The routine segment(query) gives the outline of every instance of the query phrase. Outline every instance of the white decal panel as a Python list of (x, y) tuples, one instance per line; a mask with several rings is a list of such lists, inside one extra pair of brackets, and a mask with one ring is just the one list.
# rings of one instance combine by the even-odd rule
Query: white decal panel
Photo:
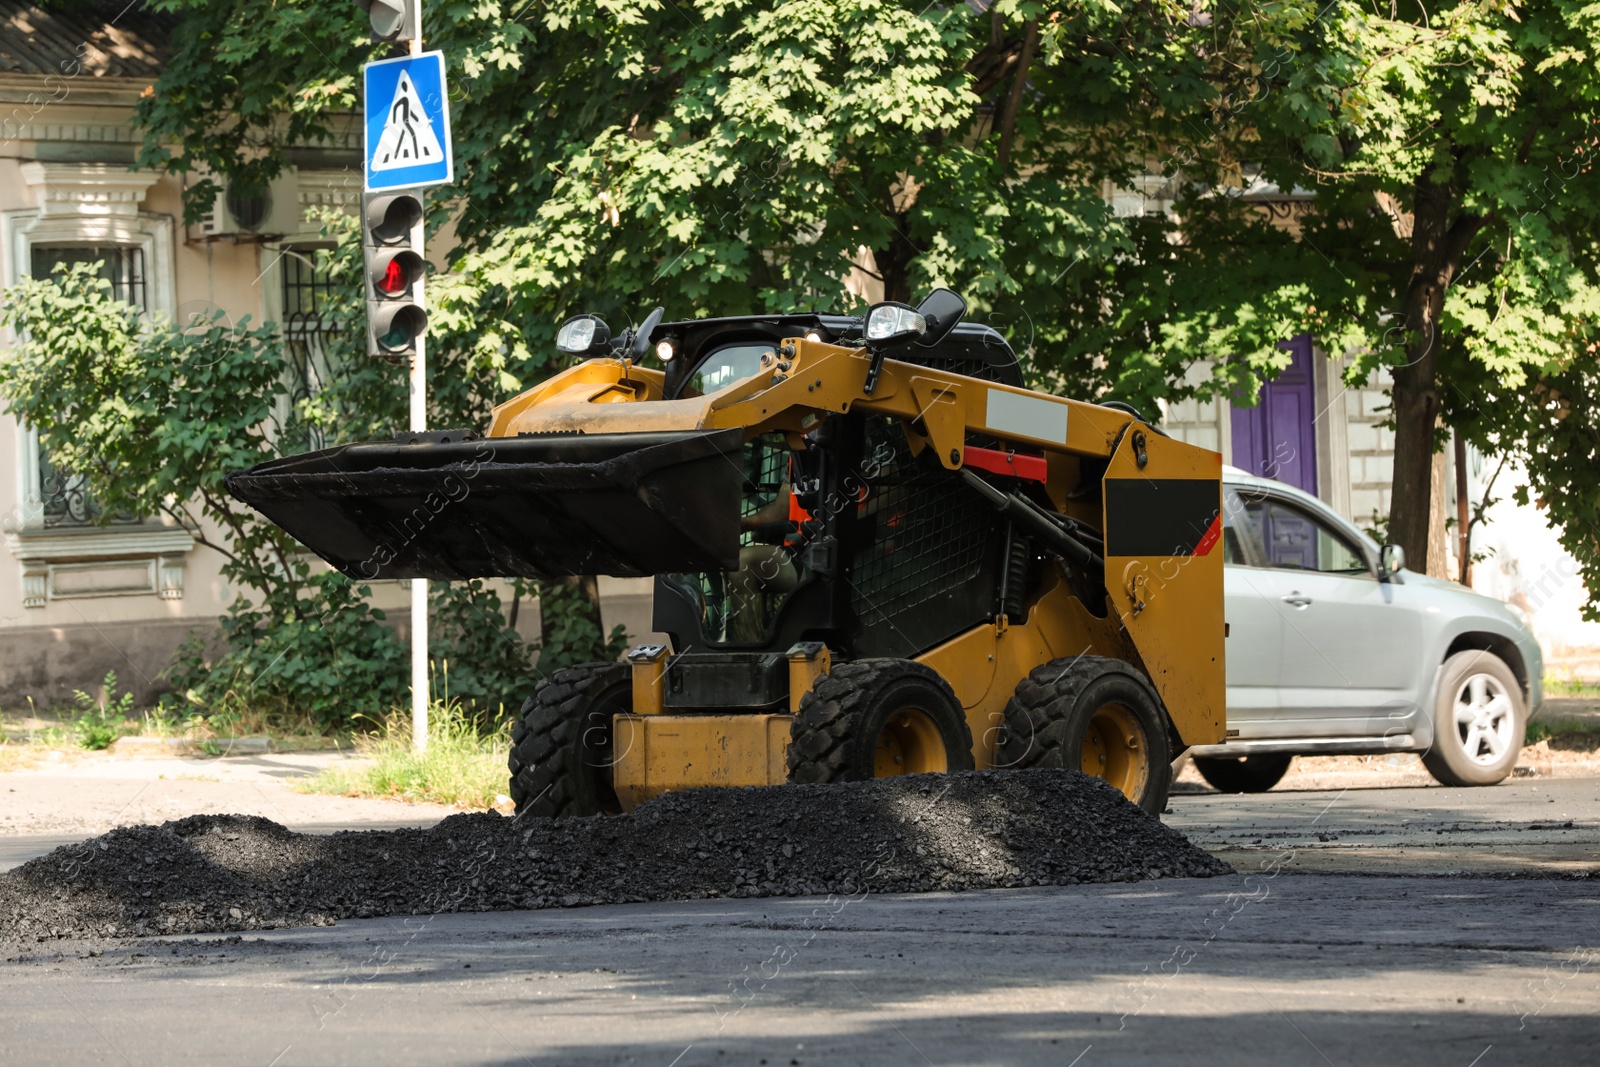
[(987, 391), (985, 423), (992, 430), (1065, 445), (1067, 438), (1068, 405), (1036, 397), (1016, 394), (992, 388)]

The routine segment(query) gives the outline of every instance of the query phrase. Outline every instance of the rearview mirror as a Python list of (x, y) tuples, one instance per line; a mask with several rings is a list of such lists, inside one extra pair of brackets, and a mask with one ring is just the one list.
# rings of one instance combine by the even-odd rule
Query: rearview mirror
[(932, 291), (915, 310), (925, 320), (925, 331), (917, 341), (919, 347), (933, 347), (946, 337), (961, 319), (967, 308), (963, 298), (948, 288), (939, 288)]
[(1385, 544), (1380, 551), (1380, 577), (1387, 578), (1405, 568), (1405, 554), (1403, 548), (1396, 544)]
[(626, 354), (635, 362), (639, 362), (649, 349), (651, 336), (664, 317), (664, 308), (659, 306), (649, 313), (644, 322), (638, 330), (632, 337), (630, 351)]

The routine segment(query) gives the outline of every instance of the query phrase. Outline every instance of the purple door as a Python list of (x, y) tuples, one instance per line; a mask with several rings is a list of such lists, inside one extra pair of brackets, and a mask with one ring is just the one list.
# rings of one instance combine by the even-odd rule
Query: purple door
[(1280, 481), (1315, 495), (1317, 491), (1312, 341), (1309, 335), (1301, 334), (1279, 345), (1291, 354), (1291, 362), (1276, 378), (1263, 384), (1255, 407), (1232, 406), (1231, 421), (1233, 465), (1250, 473)]

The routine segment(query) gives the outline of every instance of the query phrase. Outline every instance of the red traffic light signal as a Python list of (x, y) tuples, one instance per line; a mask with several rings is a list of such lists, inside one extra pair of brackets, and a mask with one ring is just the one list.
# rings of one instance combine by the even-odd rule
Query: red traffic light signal
[(409, 249), (374, 250), (369, 257), (369, 279), (376, 298), (387, 300), (403, 299), (409, 296), (415, 282), (422, 278), (426, 266), (421, 257)]
[(363, 201), (364, 245), (367, 273), (368, 354), (384, 359), (400, 359), (417, 353), (417, 342), (426, 328), (427, 317), (421, 301), (425, 265), (422, 232), (423, 204), (414, 191), (368, 195)]
[(409, 287), (409, 282), (401, 265), (397, 260), (391, 260), (387, 266), (382, 280), (377, 283), (377, 287), (383, 295), (391, 297), (402, 295), (405, 289)]

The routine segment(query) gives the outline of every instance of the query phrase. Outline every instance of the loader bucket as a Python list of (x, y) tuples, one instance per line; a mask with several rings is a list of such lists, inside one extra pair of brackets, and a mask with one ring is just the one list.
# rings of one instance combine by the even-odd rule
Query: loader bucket
[(270, 461), (224, 479), (228, 491), (269, 518), (343, 573), (354, 579), (419, 578), (455, 580), (495, 576), (550, 577), (596, 574), (631, 577), (673, 572), (737, 569), (743, 432), (734, 430), (528, 436), (443, 443), (356, 444)]

